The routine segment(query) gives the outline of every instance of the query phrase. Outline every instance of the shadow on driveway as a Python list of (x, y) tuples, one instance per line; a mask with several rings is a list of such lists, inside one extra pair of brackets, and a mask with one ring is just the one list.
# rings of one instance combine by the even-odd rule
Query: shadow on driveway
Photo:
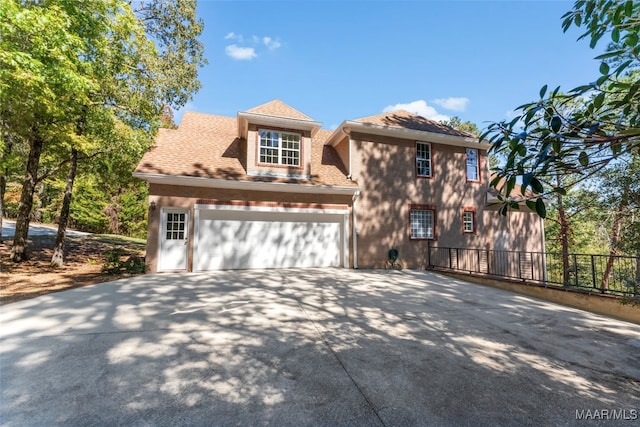
[(208, 273), (148, 275), (61, 292), (1, 307), (0, 377), (3, 425), (388, 425), (586, 425), (580, 418), (601, 409), (624, 411), (626, 417), (640, 416), (640, 326), (495, 289), (476, 285), (428, 272), (406, 271), (358, 271), (342, 269), (309, 269), (301, 270), (227, 271)]

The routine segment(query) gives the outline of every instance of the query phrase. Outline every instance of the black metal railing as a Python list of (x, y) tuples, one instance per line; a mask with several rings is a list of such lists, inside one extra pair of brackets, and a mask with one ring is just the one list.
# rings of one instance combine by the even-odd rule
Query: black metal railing
[(640, 257), (581, 254), (569, 254), (565, 257), (560, 253), (551, 253), (439, 247), (429, 247), (427, 253), (427, 265), (432, 269), (439, 269), (462, 273), (501, 277), (531, 283), (611, 295), (627, 297), (640, 297)]

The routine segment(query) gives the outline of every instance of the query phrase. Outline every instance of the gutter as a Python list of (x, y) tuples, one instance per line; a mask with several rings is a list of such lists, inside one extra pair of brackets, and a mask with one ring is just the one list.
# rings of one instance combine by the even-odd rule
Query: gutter
[(328, 194), (341, 195), (352, 195), (358, 192), (358, 187), (306, 184), (282, 182), (235, 180), (225, 179), (159, 174), (134, 172), (132, 176), (157, 184), (225, 189), (268, 191), (292, 193)]

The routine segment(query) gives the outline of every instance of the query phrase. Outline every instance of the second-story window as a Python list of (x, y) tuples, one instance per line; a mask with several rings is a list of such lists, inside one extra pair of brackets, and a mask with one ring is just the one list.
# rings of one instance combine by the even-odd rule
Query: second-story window
[(478, 150), (476, 149), (466, 148), (466, 173), (467, 181), (479, 181), (479, 167)]
[(269, 130), (259, 130), (259, 162), (278, 165), (293, 166), (300, 166), (300, 156), (301, 138), (299, 134)]
[(416, 172), (417, 176), (422, 177), (432, 177), (431, 160), (431, 144), (424, 142), (416, 142)]

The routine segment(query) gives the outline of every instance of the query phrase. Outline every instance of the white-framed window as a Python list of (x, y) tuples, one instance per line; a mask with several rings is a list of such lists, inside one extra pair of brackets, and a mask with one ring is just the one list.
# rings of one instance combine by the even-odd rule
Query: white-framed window
[(290, 166), (300, 166), (301, 138), (300, 134), (270, 130), (259, 130), (259, 162), (270, 164)]
[(435, 210), (421, 207), (411, 207), (410, 212), (411, 239), (434, 239), (435, 235)]
[(475, 219), (475, 212), (472, 210), (464, 210), (463, 213), (463, 229), (464, 233), (475, 233), (476, 228)]
[(166, 214), (166, 229), (165, 240), (185, 240), (186, 222), (186, 213), (174, 213), (170, 212)]
[(431, 160), (431, 144), (424, 142), (416, 141), (416, 175), (420, 177), (432, 177)]
[(477, 149), (467, 148), (466, 151), (466, 171), (467, 181), (479, 181), (479, 164), (478, 151)]

